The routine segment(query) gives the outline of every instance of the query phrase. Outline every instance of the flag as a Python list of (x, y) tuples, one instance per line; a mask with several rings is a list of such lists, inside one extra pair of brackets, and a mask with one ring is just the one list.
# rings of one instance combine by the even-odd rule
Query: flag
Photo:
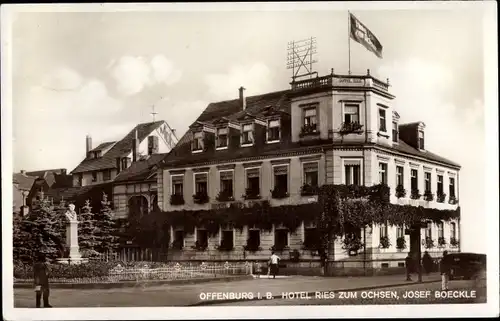
[(382, 58), (382, 51), (383, 47), (379, 41), (371, 31), (356, 18), (353, 14), (349, 13), (350, 15), (350, 37), (354, 40), (362, 45), (367, 49), (375, 54), (377, 57)]

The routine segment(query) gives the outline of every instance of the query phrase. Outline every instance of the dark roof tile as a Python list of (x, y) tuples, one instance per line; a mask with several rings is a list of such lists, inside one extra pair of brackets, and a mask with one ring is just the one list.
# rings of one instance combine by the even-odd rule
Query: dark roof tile
[(159, 154), (154, 154), (145, 160), (138, 161), (132, 163), (130, 167), (119, 173), (113, 182), (133, 181), (144, 180), (153, 173), (155, 165), (161, 162), (168, 154), (166, 153)]
[(31, 190), (32, 187), (36, 179), (36, 177), (32, 176), (28, 176), (24, 174), (20, 173), (14, 173), (13, 176), (13, 181), (17, 183), (18, 184), (18, 188), (22, 190)]
[(132, 149), (136, 129), (138, 133), (138, 137), (140, 141), (144, 140), (151, 132), (166, 122), (164, 121), (155, 121), (157, 122), (143, 123), (138, 125), (126, 135), (123, 139), (119, 141), (106, 153), (102, 157), (95, 159), (85, 159), (70, 173), (78, 173), (97, 170), (109, 169), (116, 168), (116, 158), (121, 157), (130, 153)]
[(111, 141), (113, 142), (105, 142), (100, 144), (95, 148), (93, 148), (90, 152), (103, 150), (107, 148), (116, 143), (116, 141)]

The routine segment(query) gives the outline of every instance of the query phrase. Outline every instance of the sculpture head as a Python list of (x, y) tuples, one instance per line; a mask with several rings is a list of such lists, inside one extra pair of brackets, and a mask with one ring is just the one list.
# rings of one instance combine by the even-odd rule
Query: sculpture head
[(69, 210), (72, 212), (74, 212), (75, 208), (75, 205), (73, 204), (69, 204)]

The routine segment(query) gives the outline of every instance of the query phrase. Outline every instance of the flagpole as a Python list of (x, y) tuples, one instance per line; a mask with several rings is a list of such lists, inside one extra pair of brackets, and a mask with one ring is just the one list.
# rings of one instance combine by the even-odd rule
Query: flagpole
[(348, 73), (350, 76), (351, 72), (351, 59), (350, 42), (351, 38), (350, 35), (351, 31), (350, 22), (350, 11), (348, 11)]

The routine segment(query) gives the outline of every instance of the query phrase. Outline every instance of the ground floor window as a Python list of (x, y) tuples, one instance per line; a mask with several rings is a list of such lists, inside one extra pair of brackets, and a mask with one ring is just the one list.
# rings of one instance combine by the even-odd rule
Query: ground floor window
[(256, 251), (259, 249), (260, 245), (260, 230), (256, 229), (249, 229), (248, 233), (248, 237), (246, 247), (245, 245), (245, 250), (250, 251)]
[(234, 245), (234, 234), (233, 230), (222, 230), (221, 233), (221, 240), (219, 248), (219, 250), (224, 250), (228, 251), (233, 249)]
[(320, 247), (320, 241), (319, 234), (317, 230), (317, 228), (305, 228), (304, 231), (304, 247), (305, 249), (316, 250)]
[(182, 230), (175, 230), (174, 233), (174, 237), (173, 244), (172, 248), (181, 250), (183, 248), (184, 244), (184, 231)]
[(288, 245), (288, 230), (286, 229), (275, 229), (274, 238), (274, 249), (279, 251), (284, 249), (289, 246)]
[(198, 250), (205, 250), (208, 246), (208, 231), (204, 229), (197, 229), (196, 233), (196, 237), (195, 248)]

